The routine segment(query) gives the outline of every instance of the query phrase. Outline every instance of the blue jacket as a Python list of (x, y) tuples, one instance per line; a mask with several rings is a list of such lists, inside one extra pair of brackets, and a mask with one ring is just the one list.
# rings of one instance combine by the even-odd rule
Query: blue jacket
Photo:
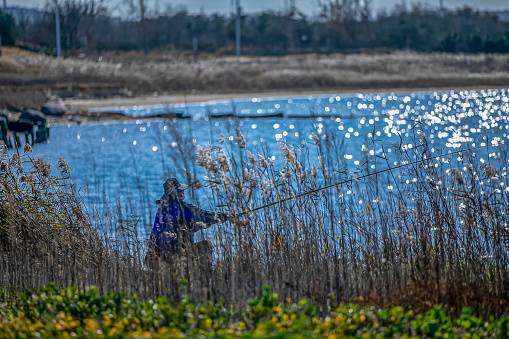
[(177, 254), (192, 247), (194, 237), (194, 233), (203, 229), (204, 224), (212, 224), (220, 221), (216, 214), (199, 208), (181, 200), (170, 202), (165, 202), (159, 205), (151, 234), (149, 246), (149, 251), (151, 250), (160, 258), (162, 250)]

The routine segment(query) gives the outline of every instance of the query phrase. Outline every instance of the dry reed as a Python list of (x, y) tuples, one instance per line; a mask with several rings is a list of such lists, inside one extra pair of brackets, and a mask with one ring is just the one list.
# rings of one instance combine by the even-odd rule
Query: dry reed
[[(61, 176), (51, 175), (44, 160), (34, 159), (30, 150), (23, 155), (3, 153), (2, 160), (0, 210), (1, 223), (0, 286), (4, 299), (26, 287), (37, 288), (54, 281), (60, 286), (76, 285), (81, 289), (94, 285), (102, 291), (113, 290), (149, 297), (168, 296), (174, 303), (181, 298), (183, 286), (193, 300), (218, 300), (223, 297), (227, 304), (237, 306), (262, 293), (264, 285), (269, 285), (282, 297), (295, 299), (308, 298), (325, 310), (341, 302), (356, 301), (385, 307), (399, 305), (419, 311), (427, 309), (434, 304), (442, 304), (454, 314), (469, 305), (478, 314), (500, 314), (508, 310), (509, 297), (507, 216), (508, 212), (507, 167), (497, 168), (486, 163), (479, 167), (475, 152), (466, 150), (453, 156), (432, 157), (423, 133), (415, 134), (414, 148), (408, 150), (403, 143), (393, 146), (400, 164), (410, 164), (403, 170), (391, 170), (388, 175), (373, 173), (371, 165), (390, 166), (388, 158), (369, 155), (377, 141), (373, 140), (365, 146), (365, 165), (353, 174), (342, 169), (342, 143), (333, 133), (315, 136), (312, 141), (296, 145), (280, 144), (279, 148), (285, 160), (280, 168), (276, 168), (267, 152), (251, 153), (240, 130), (236, 130), (236, 138), (230, 143), (220, 139), (221, 147), (209, 145), (196, 148), (196, 154), (187, 151), (185, 138), (180, 135), (186, 169), (196, 162), (208, 173), (202, 183), (209, 189), (220, 208), (234, 216), (230, 222), (216, 227), (211, 240), (216, 247), (211, 262), (189, 253), (148, 269), (142, 263), (147, 244), (137, 239), (136, 224), (120, 208), (99, 226), (111, 231), (100, 234), (98, 225), (94, 228), (68, 179), (66, 164), (61, 162)], [(354, 179), (347, 183), (308, 195), (298, 195), (342, 179)], [(297, 198), (252, 212), (252, 208), (292, 197)], [(502, 159), (507, 159), (506, 145), (495, 145)], [(188, 182), (197, 183), (195, 176), (188, 170)], [(182, 286), (183, 278), (190, 282)], [(317, 153), (318, 160), (309, 155)], [(373, 174), (358, 180), (364, 174)]]
[(194, 62), (173, 56), (147, 56), (136, 54), (130, 58), (107, 55), (100, 61), (70, 58), (61, 60), (45, 56), (21, 55), (10, 61), (16, 64), (17, 69), (16, 73), (6, 72), (4, 81), (0, 75), (0, 83), (25, 87), (33, 85), (69, 84), (100, 83), (125, 87), (137, 94), (157, 92), (162, 93), (198, 91), (226, 92), (280, 90), (285, 89), (349, 89), (372, 88), (416, 88), (466, 86), (505, 86), (509, 77), (507, 70), (508, 56), (478, 54), (474, 55), (435, 53), (398, 52), (393, 54), (371, 55), (334, 55), (316, 58), (308, 56), (246, 58), (237, 64), (232, 58), (217, 58), (201, 60)]

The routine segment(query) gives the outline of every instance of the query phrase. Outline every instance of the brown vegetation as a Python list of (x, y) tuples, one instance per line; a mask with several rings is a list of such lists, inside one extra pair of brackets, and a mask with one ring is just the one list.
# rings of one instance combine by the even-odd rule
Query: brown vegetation
[(160, 94), (183, 93), (229, 93), (292, 90), (340, 90), (428, 88), (456, 87), (460, 88), (480, 86), (489, 87), (506, 86), (509, 82), (509, 55), (472, 55), (432, 53), (424, 54), (411, 52), (377, 55), (332, 55), (328, 57), (315, 57), (303, 56), (244, 58), (239, 64), (232, 58), (212, 58), (194, 62), (180, 55), (128, 53), (109, 53), (101, 57), (102, 61), (72, 58), (60, 60), (42, 55), (23, 54), (0, 60), (0, 91), (27, 93), (34, 90), (41, 92), (47, 97), (100, 98), (118, 96), (136, 96), (156, 92)]
[[(142, 261), (147, 246), (138, 239), (136, 221), (120, 206), (110, 210), (106, 217), (85, 211), (75, 191), (66, 179), (69, 170), (64, 161), (60, 163), (61, 176), (54, 176), (43, 159), (34, 159), (29, 148), (24, 155), (3, 153), (2, 159), (0, 208), (2, 244), (0, 251), (0, 289), (6, 291), (4, 298), (27, 287), (35, 289), (54, 281), (60, 286), (76, 285), (81, 289), (93, 285), (104, 291), (114, 290), (149, 297), (167, 296), (176, 303), (182, 295), (181, 280), (188, 279), (187, 291), (193, 300), (218, 300), (224, 297), (227, 304), (236, 305), (261, 293), (264, 285), (269, 285), (282, 296), (294, 299), (308, 298), (326, 310), (342, 301), (354, 301), (382, 306), (400, 305), (417, 311), (427, 309), (434, 304), (442, 304), (455, 314), (464, 306), (470, 306), (478, 313), (500, 314), (509, 309), (509, 285), (507, 240), (507, 172), (486, 163), (479, 168), (474, 152), (465, 151), (436, 158), (430, 152), (423, 133), (414, 143), (420, 146), (410, 150), (400, 145), (393, 146), (400, 164), (409, 164), (402, 169), (389, 171), (388, 176), (371, 172), (371, 164), (381, 165), (387, 161), (370, 155), (369, 149), (379, 147), (374, 140), (365, 152), (366, 162), (359, 173), (347, 174), (339, 171), (343, 154), (339, 140), (331, 134), (295, 148), (285, 144), (279, 145), (285, 160), (283, 168), (275, 168), (267, 154), (250, 154), (239, 130), (232, 148), (202, 147), (197, 149), (197, 159), (169, 121), (169, 132), (180, 138), (182, 166), (191, 170), (195, 161), (206, 170), (209, 177), (204, 182), (224, 210), (235, 215), (232, 223), (216, 227), (213, 238), (215, 250), (213, 262), (204, 262), (189, 252), (167, 263), (160, 263), (153, 269), (144, 268)], [(315, 148), (320, 156), (317, 167), (309, 157), (309, 148)], [(329, 189), (303, 194), (329, 184), (338, 182)], [(505, 145), (495, 146), (507, 160)], [(21, 161), (27, 161), (29, 169), (22, 169)], [(190, 174), (187, 182), (198, 185)], [(253, 207), (265, 205), (269, 207), (253, 211)], [(387, 182), (393, 187), (387, 192)]]

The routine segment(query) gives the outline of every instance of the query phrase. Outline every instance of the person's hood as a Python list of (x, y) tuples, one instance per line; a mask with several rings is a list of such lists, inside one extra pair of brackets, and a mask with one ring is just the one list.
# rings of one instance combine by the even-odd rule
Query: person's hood
[(178, 194), (179, 192), (184, 190), (188, 188), (188, 185), (182, 184), (175, 178), (168, 178), (163, 185), (164, 190), (164, 194), (162, 195), (160, 199), (156, 200), (156, 204), (160, 205), (161, 204), (175, 202), (179, 201)]

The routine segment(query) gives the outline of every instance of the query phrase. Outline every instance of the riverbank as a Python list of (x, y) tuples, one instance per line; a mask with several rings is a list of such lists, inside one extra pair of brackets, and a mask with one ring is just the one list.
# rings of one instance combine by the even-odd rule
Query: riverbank
[(46, 100), (64, 100), (71, 113), (63, 119), (80, 122), (115, 118), (120, 120), (124, 117), (104, 117), (86, 113), (93, 108), (119, 106), (171, 104), (235, 99), (249, 97), (312, 95), (338, 93), (360, 93), (427, 90), (499, 88), (509, 86), (509, 55), (497, 54), (475, 54), (419, 53), (403, 51), (390, 54), (324, 55), (304, 55), (277, 57), (246, 57), (237, 62), (233, 58), (221, 57), (192, 62), (169, 55), (132, 55), (125, 52), (120, 55), (105, 55), (98, 59), (76, 58), (56, 59), (48, 56), (18, 53), (0, 60), (0, 107), (7, 102), (14, 105), (36, 108)]

